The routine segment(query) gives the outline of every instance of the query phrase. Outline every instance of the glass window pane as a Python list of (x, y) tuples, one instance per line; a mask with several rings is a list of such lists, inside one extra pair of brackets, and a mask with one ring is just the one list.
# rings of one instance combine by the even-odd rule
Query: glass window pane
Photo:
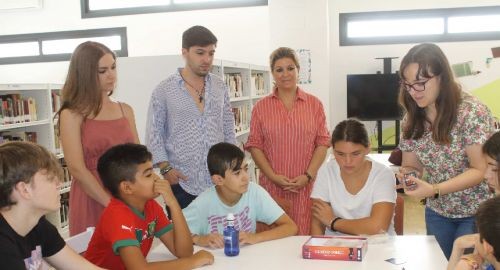
[(496, 31), (500, 31), (500, 15), (484, 15), (482, 16), (468, 16), (452, 17), (448, 18), (448, 33), (460, 33), (481, 32)]
[(13, 57), (34, 56), (38, 56), (39, 54), (39, 47), (38, 42), (22, 42), (18, 43), (0, 43), (0, 58)]
[[(173, 0), (173, 3), (178, 4), (198, 3), (215, 2), (223, 2), (225, 1), (217, 0)], [(229, 0), (225, 2), (231, 1), (229, 2), (238, 2), (238, 0)]]
[(347, 27), (347, 36), (350, 38), (373, 37), (405, 36), (424, 35), (435, 35), (444, 33), (444, 18), (424, 18), (422, 19), (413, 19), (391, 20), (384, 20), (356, 21), (348, 22)]
[(169, 5), (172, 0), (88, 0), (89, 6), (89, 10), (100, 10), (113, 9), (126, 8), (141, 7), (156, 6)]
[(86, 41), (95, 41), (101, 43), (105, 45), (109, 48), (114, 51), (121, 50), (121, 36), (110, 36), (108, 37), (91, 37), (85, 38), (71, 39), (51, 40), (42, 42), (42, 52), (44, 55), (73, 53), (74, 49), (80, 44)]

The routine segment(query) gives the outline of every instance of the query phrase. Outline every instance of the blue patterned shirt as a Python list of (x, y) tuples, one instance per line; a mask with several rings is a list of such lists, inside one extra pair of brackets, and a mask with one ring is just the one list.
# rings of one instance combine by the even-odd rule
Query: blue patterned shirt
[(149, 106), (146, 133), (146, 143), (153, 156), (153, 164), (168, 160), (172, 166), (187, 176), (187, 180), (179, 180), (181, 187), (187, 192), (193, 195), (198, 195), (207, 188), (213, 185), (208, 170), (206, 161), (209, 148), (213, 145), (220, 142), (236, 143), (234, 127), (234, 119), (228, 94), (228, 89), (222, 79), (211, 73), (205, 76), (204, 111), (200, 112), (193, 99), (189, 93), (180, 74), (181, 68), (177, 72), (159, 84), (152, 94)]

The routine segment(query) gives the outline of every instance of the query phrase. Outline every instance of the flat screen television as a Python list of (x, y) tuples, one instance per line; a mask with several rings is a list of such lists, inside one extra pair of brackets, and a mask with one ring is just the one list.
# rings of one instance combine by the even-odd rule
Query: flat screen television
[(354, 117), (362, 121), (383, 120), (400, 120), (402, 115), (401, 109), (398, 103), (399, 79), (399, 74), (356, 74), (354, 75), (347, 75), (347, 115), (349, 118)]

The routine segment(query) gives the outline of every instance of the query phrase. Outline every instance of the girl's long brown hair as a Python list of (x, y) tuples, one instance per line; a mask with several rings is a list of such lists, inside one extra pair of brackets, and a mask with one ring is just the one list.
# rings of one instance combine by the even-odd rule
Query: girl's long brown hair
[[(63, 109), (68, 109), (81, 114), (85, 117), (96, 116), (100, 111), (102, 107), (102, 93), (98, 76), (98, 64), (100, 59), (106, 54), (111, 54), (116, 61), (116, 56), (111, 50), (101, 43), (88, 41), (81, 44), (77, 47), (72, 55), (66, 80), (62, 89), (61, 102), (61, 107), (57, 114), (58, 116)], [(111, 96), (112, 90), (109, 94)]]
[[(414, 46), (404, 57), (401, 62), (400, 69), (400, 80), (430, 78), (434, 76), (439, 80), (439, 93), (435, 103), (437, 113), (436, 117), (432, 123), (425, 114), (425, 108), (420, 108), (401, 84), (399, 95), (399, 101), (406, 113), (405, 117), (406, 121), (402, 129), (402, 134), (404, 139), (418, 139), (422, 137), (424, 133), (426, 123), (430, 124), (433, 141), (442, 144), (449, 144), (451, 131), (457, 119), (458, 107), (462, 100), (461, 93), (461, 87), (455, 80), (448, 61), (442, 50), (436, 44), (425, 43)], [(412, 63), (418, 64), (417, 78), (404, 78), (404, 70)]]

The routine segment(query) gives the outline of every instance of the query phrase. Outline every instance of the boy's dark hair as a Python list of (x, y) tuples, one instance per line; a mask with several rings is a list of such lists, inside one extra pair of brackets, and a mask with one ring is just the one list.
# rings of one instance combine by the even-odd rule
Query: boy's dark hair
[(132, 143), (127, 143), (114, 146), (108, 150), (99, 158), (97, 168), (100, 177), (103, 184), (115, 198), (120, 198), (119, 189), (120, 182), (127, 181), (134, 182), (137, 171), (137, 166), (144, 163), (152, 160), (152, 154), (147, 150), (146, 146)]
[(225, 177), (226, 170), (231, 169), (232, 171), (236, 171), (241, 169), (241, 165), (245, 156), (243, 151), (235, 145), (228, 143), (223, 142), (213, 145), (208, 152), (207, 161), (208, 169), (211, 176), (215, 175), (219, 175)]
[(497, 261), (500, 261), (500, 199), (500, 195), (486, 201), (481, 204), (476, 214), (476, 224), (480, 237), (480, 241), (486, 240), (494, 249), (494, 255)]
[(362, 145), (365, 147), (369, 147), (370, 143), (368, 135), (365, 127), (363, 123), (355, 119), (349, 119), (339, 122), (332, 133), (331, 143), (334, 148), (336, 142), (340, 141), (344, 141)]
[(41, 146), (30, 142), (10, 142), (0, 145), (0, 209), (7, 208), (17, 203), (10, 198), (15, 185), (20, 182), (30, 183), (36, 173), (42, 170), (46, 171), (49, 175), (53, 175), (62, 180), (63, 176), (63, 172), (61, 167), (54, 155)]
[(202, 26), (197, 25), (190, 28), (184, 31), (182, 38), (182, 48), (187, 49), (193, 46), (199, 46), (204, 47), (210, 45), (217, 45), (217, 39), (213, 33), (208, 29)]
[[(482, 149), (484, 154), (488, 155), (491, 158), (495, 160), (500, 164), (500, 131), (494, 133), (483, 145)], [(500, 169), (497, 173), (498, 177), (499, 180), (500, 178)]]

